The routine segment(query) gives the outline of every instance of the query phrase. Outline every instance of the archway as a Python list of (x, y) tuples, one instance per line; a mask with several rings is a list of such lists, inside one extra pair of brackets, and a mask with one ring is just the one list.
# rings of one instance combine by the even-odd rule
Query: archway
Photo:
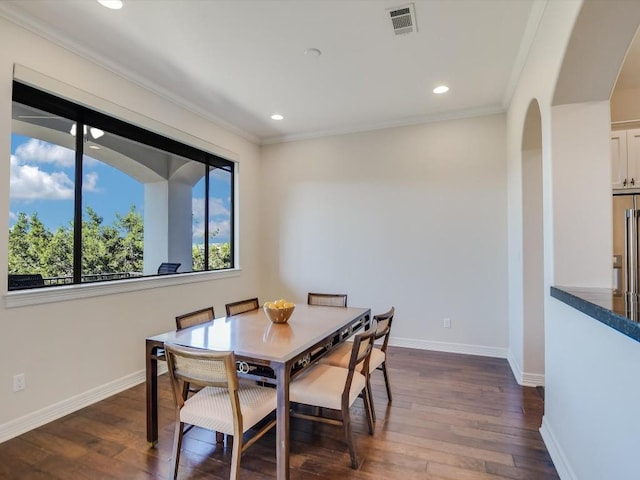
[(543, 190), (541, 114), (537, 100), (532, 100), (527, 111), (523, 130), (521, 151), (522, 173), (523, 265), (522, 293), (523, 297), (523, 341), (522, 367), (524, 372), (522, 381), (526, 385), (542, 385), (544, 381), (544, 246), (543, 223)]

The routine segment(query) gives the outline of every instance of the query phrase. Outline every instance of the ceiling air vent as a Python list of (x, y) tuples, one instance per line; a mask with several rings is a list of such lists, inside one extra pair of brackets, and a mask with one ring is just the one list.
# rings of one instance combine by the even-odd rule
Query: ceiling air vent
[(389, 10), (390, 16), (395, 34), (398, 35), (410, 33), (417, 31), (417, 25), (415, 15), (415, 8), (413, 3), (394, 8)]

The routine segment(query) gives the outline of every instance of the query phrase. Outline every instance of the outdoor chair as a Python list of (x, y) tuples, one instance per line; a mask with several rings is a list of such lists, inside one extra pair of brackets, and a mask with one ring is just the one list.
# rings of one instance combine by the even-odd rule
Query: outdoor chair
[(159, 267), (157, 272), (159, 275), (177, 273), (178, 268), (180, 267), (181, 263), (171, 263), (163, 262)]

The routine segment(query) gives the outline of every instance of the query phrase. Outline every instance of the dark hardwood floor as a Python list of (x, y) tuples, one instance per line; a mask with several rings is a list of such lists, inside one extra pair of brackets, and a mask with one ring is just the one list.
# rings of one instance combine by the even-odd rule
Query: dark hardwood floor
[[(361, 399), (356, 400), (352, 413), (360, 465), (358, 470), (351, 470), (341, 428), (292, 418), (291, 480), (368, 479), (431, 480), (554, 479), (558, 477), (538, 431), (543, 411), (543, 389), (519, 387), (514, 380), (506, 360), (390, 347), (388, 361), (394, 399), (388, 406), (381, 372), (375, 372), (372, 378), (377, 419), (375, 434), (368, 436)], [(0, 444), (0, 479), (168, 479), (174, 423), (173, 403), (168, 380), (164, 374), (160, 381), (160, 434), (158, 448), (149, 448), (145, 436), (145, 390), (142, 384), (32, 431)], [(212, 432), (195, 428), (185, 435), (179, 479), (229, 479), (230, 449), (216, 443)], [(275, 434), (274, 429), (242, 455), (241, 479), (275, 479)]]

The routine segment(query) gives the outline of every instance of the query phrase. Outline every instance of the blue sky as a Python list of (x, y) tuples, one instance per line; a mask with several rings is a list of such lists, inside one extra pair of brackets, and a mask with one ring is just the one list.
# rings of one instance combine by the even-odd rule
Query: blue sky
[[(14, 223), (18, 213), (24, 212), (30, 215), (36, 212), (43, 223), (52, 231), (63, 225), (68, 225), (73, 216), (74, 174), (74, 151), (63, 147), (28, 137), (12, 134), (10, 181), (10, 227)], [(138, 212), (143, 213), (144, 185), (111, 166), (85, 155), (83, 178), (83, 207), (90, 206), (103, 218), (105, 224), (111, 224), (115, 219), (115, 212), (125, 215), (133, 204)], [(215, 194), (210, 201), (210, 231), (220, 230), (214, 241), (229, 242), (230, 185), (224, 172), (211, 174), (210, 185)], [(203, 229), (202, 219), (204, 208), (203, 188), (196, 184), (192, 206), (194, 218), (194, 243), (201, 243)]]

